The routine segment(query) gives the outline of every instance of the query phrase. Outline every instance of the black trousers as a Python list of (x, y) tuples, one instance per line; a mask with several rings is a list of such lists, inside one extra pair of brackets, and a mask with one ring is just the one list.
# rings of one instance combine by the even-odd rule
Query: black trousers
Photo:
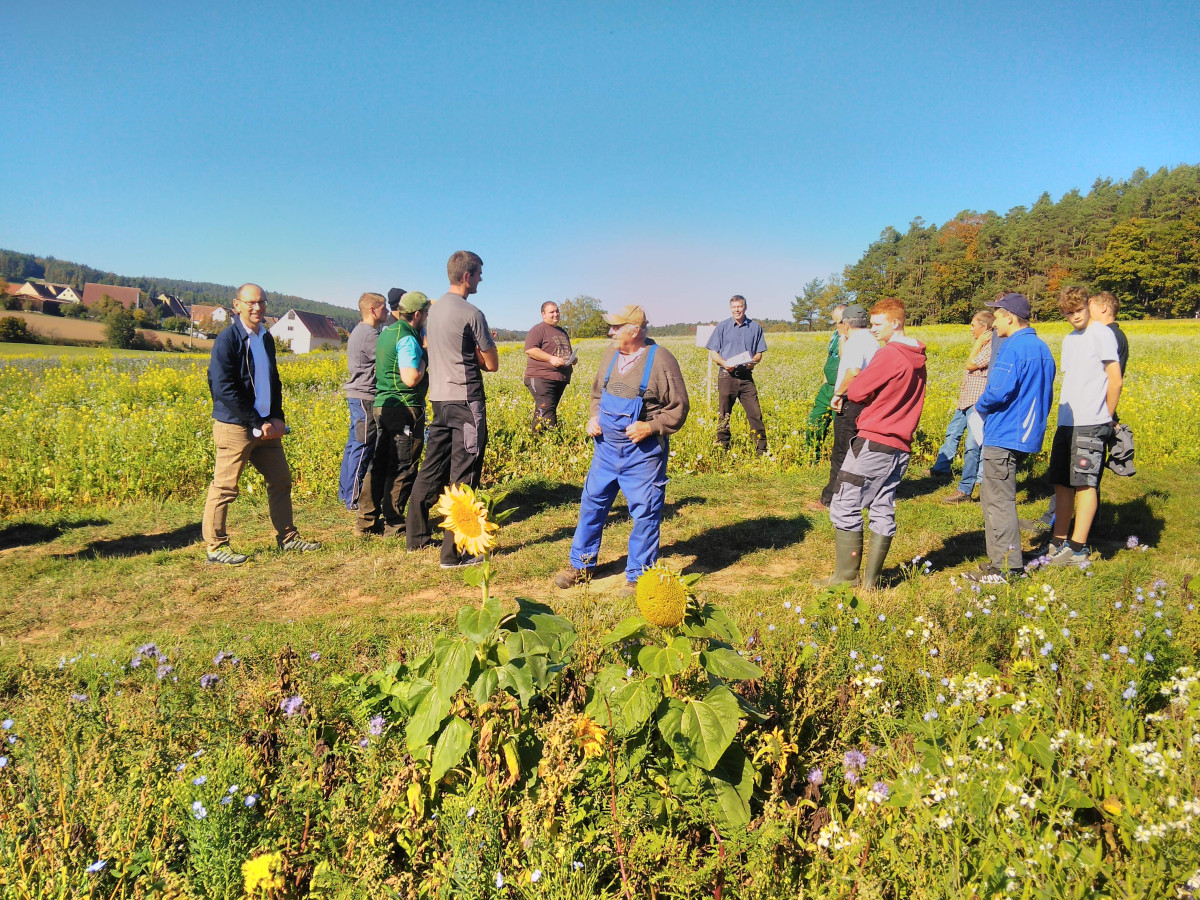
[(729, 372), (721, 367), (718, 376), (719, 416), (716, 440), (719, 445), (728, 448), (730, 440), (730, 420), (735, 402), (740, 402), (746, 414), (750, 431), (755, 435), (757, 452), (761, 455), (767, 452), (766, 437), (756, 385), (749, 370), (734, 370), (744, 373), (744, 377)]
[(557, 408), (567, 385), (566, 381), (532, 377), (525, 377), (524, 383), (534, 399), (533, 426), (535, 430), (550, 427), (557, 427)]
[(358, 526), (361, 531), (373, 530), (381, 525), (385, 536), (404, 535), (406, 506), (417, 476), (422, 453), (426, 420), (424, 407), (417, 408), (400, 405), (373, 409), (376, 439), (371, 464), (360, 495)]
[(857, 434), (857, 419), (865, 405), (844, 399), (842, 412), (835, 413), (833, 422), (834, 438), (829, 479), (821, 494), (821, 502), (827, 506), (832, 502), (836, 487), (837, 478), (850, 447), (851, 443)]
[[(473, 488), (479, 486), (487, 438), (486, 410), (483, 401), (465, 402), (434, 401), (425, 455), (412, 490), (406, 517), (406, 547), (411, 550), (421, 548), (429, 543), (431, 531), (429, 511), (437, 502), (444, 488), (450, 484), (465, 484)], [(454, 533), (446, 529), (441, 554), (441, 562), (451, 564), (456, 562), (460, 555), (454, 546)]]

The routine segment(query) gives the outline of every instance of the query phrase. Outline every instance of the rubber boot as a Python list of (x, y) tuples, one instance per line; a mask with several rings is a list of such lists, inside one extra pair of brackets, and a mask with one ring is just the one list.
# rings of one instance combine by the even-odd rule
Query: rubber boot
[(864, 587), (871, 588), (876, 587), (892, 542), (892, 536), (885, 537), (872, 532), (867, 554), (862, 583)]
[(817, 580), (816, 585), (820, 587), (828, 587), (846, 584), (854, 586), (859, 584), (859, 571), (863, 546), (863, 533), (859, 531), (847, 531), (835, 529), (836, 564), (834, 573), (830, 578)]

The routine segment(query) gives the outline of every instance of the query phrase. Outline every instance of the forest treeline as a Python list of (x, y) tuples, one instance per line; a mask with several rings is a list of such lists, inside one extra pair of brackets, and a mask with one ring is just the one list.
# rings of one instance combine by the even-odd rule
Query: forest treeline
[[(30, 279), (40, 279), (54, 283), (69, 285), (82, 295), (85, 282), (137, 287), (151, 297), (164, 293), (178, 297), (187, 306), (195, 304), (230, 307), (238, 287), (212, 283), (147, 276), (129, 277), (97, 269), (75, 262), (0, 249), (0, 280), (19, 282)], [(339, 325), (349, 330), (361, 319), (357, 311), (333, 304), (275, 292), (267, 292), (270, 313), (277, 316), (291, 309), (329, 316)]]
[[(855, 264), (847, 266), (839, 280), (842, 288), (867, 305), (887, 295), (904, 300), (912, 320), (919, 322), (966, 322), (983, 301), (1004, 290), (1025, 293), (1039, 317), (1054, 316), (1057, 292), (1064, 284), (1078, 284), (1095, 291), (1110, 290), (1121, 300), (1121, 317), (1191, 317), (1200, 309), (1200, 166), (1182, 165), (1150, 174), (1140, 167), (1125, 182), (1098, 178), (1087, 195), (1072, 189), (1056, 203), (1044, 192), (1031, 207), (1017, 206), (1005, 213), (964, 211), (939, 227), (915, 218), (904, 234), (889, 225)], [(798, 302), (797, 317), (807, 312)]]

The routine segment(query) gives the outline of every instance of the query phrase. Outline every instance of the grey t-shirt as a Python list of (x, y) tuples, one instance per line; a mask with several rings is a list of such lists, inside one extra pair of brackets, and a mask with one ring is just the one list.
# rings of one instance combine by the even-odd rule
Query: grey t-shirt
[(344, 388), (348, 399), (375, 400), (375, 353), (379, 330), (365, 322), (360, 322), (351, 333), (347, 344), (350, 379), (345, 383)]
[(475, 350), (489, 351), (496, 347), (483, 312), (459, 295), (449, 291), (431, 305), (426, 330), (429, 359), (429, 400), (443, 402), (483, 402), (485, 398), (482, 374)]

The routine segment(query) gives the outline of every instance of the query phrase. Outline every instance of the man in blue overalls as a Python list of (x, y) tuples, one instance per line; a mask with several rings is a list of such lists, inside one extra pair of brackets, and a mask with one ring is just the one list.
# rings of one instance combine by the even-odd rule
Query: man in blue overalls
[(625, 585), (620, 596), (632, 596), (638, 575), (658, 559), (661, 519), (667, 479), (668, 437), (683, 426), (690, 408), (687, 392), (676, 357), (647, 337), (647, 319), (641, 306), (630, 305), (614, 315), (605, 315), (614, 342), (602, 359), (591, 389), (591, 416), (586, 429), (595, 440), (593, 461), (584, 485), (579, 521), (570, 552), (570, 567), (555, 575), (554, 584), (565, 589), (585, 579), (598, 560), (603, 527), (618, 490), (625, 494), (633, 524), (629, 541)]

